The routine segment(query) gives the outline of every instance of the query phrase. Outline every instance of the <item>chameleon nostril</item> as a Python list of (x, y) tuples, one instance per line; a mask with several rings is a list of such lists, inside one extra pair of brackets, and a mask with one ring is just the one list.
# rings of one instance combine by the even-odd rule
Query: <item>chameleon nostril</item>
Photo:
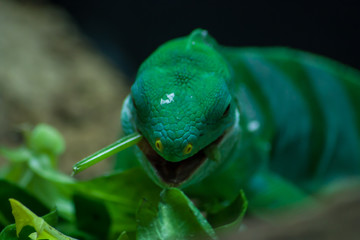
[(191, 152), (193, 147), (191, 143), (188, 143), (186, 147), (184, 148), (183, 152), (185, 155), (190, 153)]
[(157, 139), (155, 142), (155, 147), (156, 147), (158, 151), (162, 152), (163, 148), (163, 147), (162, 143), (160, 139)]

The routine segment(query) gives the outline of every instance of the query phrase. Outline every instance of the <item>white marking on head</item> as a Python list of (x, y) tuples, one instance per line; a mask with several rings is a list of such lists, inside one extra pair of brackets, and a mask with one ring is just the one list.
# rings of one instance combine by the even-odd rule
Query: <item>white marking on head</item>
[(160, 101), (160, 105), (172, 103), (170, 102), (174, 102), (174, 100), (175, 94), (173, 93), (169, 93), (171, 94), (166, 94), (167, 99), (163, 100), (165, 99), (161, 99)]

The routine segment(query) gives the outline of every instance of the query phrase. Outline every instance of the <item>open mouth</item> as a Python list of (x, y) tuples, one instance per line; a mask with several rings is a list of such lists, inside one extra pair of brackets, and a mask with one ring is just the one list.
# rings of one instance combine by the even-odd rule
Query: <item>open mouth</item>
[(137, 144), (141, 150), (145, 155), (163, 182), (170, 186), (177, 186), (186, 180), (190, 178), (195, 171), (204, 163), (207, 158), (205, 153), (206, 149), (214, 145), (218, 144), (221, 140), (223, 135), (217, 139), (206, 147), (201, 150), (194, 155), (188, 158), (178, 162), (171, 162), (166, 160), (162, 157), (153, 149), (145, 138)]

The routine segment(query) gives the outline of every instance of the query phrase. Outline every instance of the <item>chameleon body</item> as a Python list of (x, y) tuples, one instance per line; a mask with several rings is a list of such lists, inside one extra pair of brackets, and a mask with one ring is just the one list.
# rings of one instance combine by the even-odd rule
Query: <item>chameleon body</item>
[(179, 187), (195, 197), (204, 197), (220, 203), (228, 202), (236, 197), (242, 188), (249, 199), (250, 208), (261, 208), (272, 209), (288, 205), (298, 201), (339, 179), (360, 176), (360, 75), (358, 71), (331, 60), (305, 52), (284, 48), (245, 48), (225, 47), (218, 44), (205, 30), (197, 29), (188, 36), (170, 41), (162, 45), (141, 65), (130, 94), (124, 102), (122, 113), (122, 125), (126, 135), (138, 131), (145, 137), (137, 146), (137, 156), (151, 178), (162, 187)]

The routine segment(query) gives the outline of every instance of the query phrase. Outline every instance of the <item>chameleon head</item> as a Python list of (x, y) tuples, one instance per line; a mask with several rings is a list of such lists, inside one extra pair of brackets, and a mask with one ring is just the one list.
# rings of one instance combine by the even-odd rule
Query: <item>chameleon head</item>
[(145, 158), (143, 163), (152, 177), (161, 185), (172, 186), (178, 186), (202, 179), (210, 169), (209, 158), (216, 158), (208, 151), (210, 147), (214, 149), (226, 131), (234, 122), (234, 108), (228, 84), (231, 74), (227, 63), (216, 50), (216, 42), (203, 30), (195, 30), (190, 36), (171, 41), (163, 45), (158, 49), (144, 62), (140, 68), (135, 82), (131, 89), (131, 110), (134, 120), (135, 130), (140, 131), (145, 138), (139, 145)]

